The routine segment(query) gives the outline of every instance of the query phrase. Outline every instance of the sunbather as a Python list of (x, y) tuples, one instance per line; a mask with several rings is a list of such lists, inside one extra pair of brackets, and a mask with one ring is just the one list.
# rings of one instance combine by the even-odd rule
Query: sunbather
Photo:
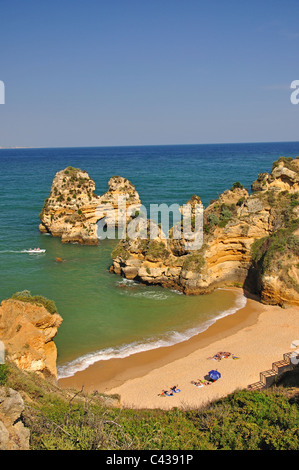
[(223, 352), (221, 351), (217, 353), (213, 356), (208, 358), (209, 359), (213, 359), (219, 361), (224, 358), (227, 358), (231, 356), (232, 354), (229, 352)]
[(160, 396), (173, 396), (173, 392), (168, 391), (164, 390), (163, 389), (161, 394), (157, 394)]
[(207, 380), (202, 379), (198, 379), (198, 381), (197, 382), (193, 381), (191, 381), (192, 384), (198, 387), (201, 387), (205, 385), (209, 385), (213, 382), (211, 382)]

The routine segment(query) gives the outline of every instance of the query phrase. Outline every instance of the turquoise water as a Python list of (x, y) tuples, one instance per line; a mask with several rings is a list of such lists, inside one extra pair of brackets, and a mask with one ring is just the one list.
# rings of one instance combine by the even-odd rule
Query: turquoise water
[[(125, 280), (108, 272), (111, 261), (110, 254), (115, 244), (114, 240), (105, 240), (97, 247), (73, 245), (62, 245), (59, 240), (47, 235), (41, 235), (38, 230), (39, 219), (38, 215), (49, 192), (54, 174), (69, 165), (86, 170), (95, 181), (97, 195), (107, 191), (107, 182), (112, 175), (118, 174), (127, 178), (135, 185), (143, 204), (148, 208), (150, 203), (183, 204), (194, 194), (199, 194), (205, 206), (237, 180), (249, 188), (258, 173), (271, 170), (272, 162), (280, 156), (297, 156), (299, 152), (299, 143), (268, 143), (264, 144), (241, 144), (145, 147), (36, 149), (20, 149), (0, 150), (1, 185), (0, 190), (0, 300), (7, 298), (17, 291), (28, 289), (34, 294), (40, 294), (54, 300), (64, 321), (55, 339), (58, 349), (58, 363), (61, 376), (68, 375), (96, 360), (125, 356), (134, 352), (180, 341), (204, 329), (219, 317), (232, 313), (244, 304), (244, 298), (225, 290), (218, 290), (209, 296), (189, 297), (160, 287), (142, 286)], [(21, 251), (36, 246), (47, 249), (47, 253), (38, 255), (30, 255)], [(66, 263), (55, 263), (56, 256), (66, 259)]]

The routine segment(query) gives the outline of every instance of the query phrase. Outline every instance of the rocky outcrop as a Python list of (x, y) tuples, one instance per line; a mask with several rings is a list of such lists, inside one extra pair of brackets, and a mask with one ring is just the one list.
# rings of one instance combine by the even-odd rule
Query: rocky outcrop
[[(175, 288), (187, 294), (201, 294), (210, 292), (217, 287), (233, 285), (242, 286), (249, 290), (259, 293), (263, 302), (282, 305), (286, 303), (299, 304), (299, 276), (298, 263), (299, 249), (297, 232), (299, 199), (298, 186), (299, 160), (281, 159), (274, 163), (272, 174), (266, 174), (252, 185), (255, 191), (251, 194), (238, 183), (222, 194), (204, 210), (203, 221), (203, 244), (200, 250), (188, 250), (183, 240), (173, 240), (170, 231), (168, 240), (158, 235), (155, 240), (137, 238), (133, 240), (121, 240), (112, 254), (113, 263), (110, 269), (114, 273), (149, 284), (158, 284), (166, 287)], [(283, 238), (276, 254), (275, 248), (278, 236)], [(260, 240), (264, 241), (263, 250), (256, 246)], [(193, 204), (196, 200), (195, 196), (186, 204)]]
[(0, 387), (0, 450), (29, 450), (29, 443), (30, 431), (24, 425), (22, 421), (22, 414), (24, 410), (24, 403), (20, 394), (16, 391), (10, 388)]
[(278, 191), (288, 191), (292, 193), (299, 191), (299, 159), (295, 159), (282, 157), (274, 163), (273, 168), (271, 174), (267, 173), (260, 173), (256, 181), (252, 183), (252, 191), (266, 191), (272, 189)]
[(0, 338), (5, 347), (6, 356), (20, 368), (26, 371), (36, 372), (44, 377), (55, 378), (57, 377), (56, 361), (57, 357), (57, 351), (56, 346), (53, 340), (62, 321), (62, 319), (58, 313), (50, 313), (42, 304), (12, 299), (2, 301), (0, 308)]
[(139, 196), (133, 185), (125, 178), (118, 176), (111, 177), (108, 183), (109, 190), (101, 196), (95, 195), (95, 184), (86, 171), (69, 167), (55, 174), (49, 197), (46, 199), (40, 215), (41, 223), (39, 227), (41, 233), (50, 233), (54, 236), (61, 237), (62, 243), (77, 243), (91, 245), (97, 245), (100, 236), (98, 232), (102, 227), (114, 223), (115, 227), (127, 222), (140, 206)]

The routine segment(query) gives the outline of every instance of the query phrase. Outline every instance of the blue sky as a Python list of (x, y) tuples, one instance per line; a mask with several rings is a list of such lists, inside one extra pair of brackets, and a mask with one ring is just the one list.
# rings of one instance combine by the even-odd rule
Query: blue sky
[(290, 103), (290, 85), (293, 80), (299, 80), (298, 48), (299, 44), (299, 0), (222, 1), (178, 0), (0, 0), (0, 79), (5, 83), (6, 103), (0, 106), (0, 146), (28, 146), (39, 147), (184, 144), (227, 142), (288, 141), (299, 140), (299, 107)]

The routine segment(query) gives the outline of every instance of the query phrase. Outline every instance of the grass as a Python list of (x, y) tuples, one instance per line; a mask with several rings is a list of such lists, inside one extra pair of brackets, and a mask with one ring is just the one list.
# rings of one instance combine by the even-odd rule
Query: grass
[(255, 263), (262, 267), (262, 272), (264, 272), (271, 268), (272, 263), (276, 261), (280, 255), (286, 256), (288, 252), (298, 258), (299, 256), (299, 241), (298, 237), (294, 235), (295, 230), (299, 228), (299, 218), (291, 222), (287, 227), (279, 229), (271, 235), (257, 240), (252, 244), (252, 257)]
[(107, 405), (106, 397), (97, 393), (85, 394), (83, 390), (79, 392), (60, 389), (55, 383), (47, 381), (33, 373), (20, 371), (13, 363), (5, 365), (5, 385), (19, 391), (25, 400), (25, 410), (23, 414), (23, 421), (30, 430), (30, 449), (35, 450), (299, 450), (299, 390), (294, 388), (294, 379), (291, 390), (285, 380), (282, 386), (265, 391), (255, 392), (240, 390), (198, 409), (144, 410), (121, 409)]
[(120, 241), (113, 250), (111, 254), (112, 259), (121, 258), (124, 260), (126, 260), (128, 259), (130, 255), (128, 251), (125, 248), (123, 244), (123, 241)]
[(204, 265), (205, 265), (205, 259), (202, 253), (196, 253), (198, 254), (193, 254), (187, 255), (184, 260), (182, 267), (182, 269), (199, 273)]
[(163, 242), (159, 242), (155, 240), (150, 240), (147, 247), (146, 256), (149, 259), (156, 260), (161, 259), (165, 259), (169, 257), (169, 253), (165, 246)]
[(5, 364), (0, 364), (0, 386), (6, 385), (8, 377), (8, 374), (9, 370), (7, 365)]

